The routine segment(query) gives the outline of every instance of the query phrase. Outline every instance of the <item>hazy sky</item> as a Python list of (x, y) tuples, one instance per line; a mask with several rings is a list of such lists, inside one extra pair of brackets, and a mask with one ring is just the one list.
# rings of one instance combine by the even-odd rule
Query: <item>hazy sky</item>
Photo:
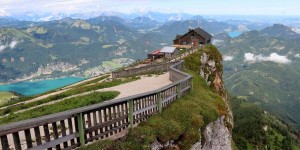
[(257, 15), (300, 15), (300, 0), (204, 0), (183, 0), (179, 1), (175, 0), (0, 0), (0, 16), (9, 15), (16, 13), (30, 12), (41, 13), (65, 13), (69, 14), (76, 13), (85, 13), (92, 12), (96, 13), (113, 11), (117, 12), (130, 13), (140, 11), (146, 12), (149, 11), (170, 12), (196, 14), (212, 14)]

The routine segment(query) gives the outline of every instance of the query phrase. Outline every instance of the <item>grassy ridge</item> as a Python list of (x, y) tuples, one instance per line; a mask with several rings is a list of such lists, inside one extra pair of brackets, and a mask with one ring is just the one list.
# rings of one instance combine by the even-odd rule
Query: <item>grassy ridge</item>
[(110, 91), (106, 92), (95, 92), (84, 96), (80, 96), (73, 98), (67, 99), (63, 101), (52, 104), (51, 105), (43, 106), (36, 108), (23, 112), (17, 114), (13, 114), (7, 117), (1, 118), (0, 119), (0, 124), (5, 124), (9, 123), (38, 117), (55, 113), (73, 109), (98, 103), (115, 98), (119, 95), (119, 92), (115, 91)]
[(145, 122), (140, 123), (139, 126), (130, 131), (125, 141), (103, 141), (94, 143), (83, 147), (79, 149), (84, 150), (90, 150), (103, 148), (106, 149), (134, 149), (138, 150), (143, 149), (149, 149), (150, 144), (157, 139), (159, 141), (163, 143), (173, 139), (180, 147), (180, 149), (187, 149), (194, 143), (199, 140), (199, 128), (203, 127), (209, 123), (217, 119), (220, 115), (224, 115), (226, 112), (226, 107), (224, 102), (220, 96), (216, 93), (212, 92), (211, 88), (207, 86), (205, 81), (196, 73), (191, 71), (186, 71), (194, 76), (193, 87), (194, 87), (191, 93), (177, 100), (165, 109), (164, 109), (162, 113), (154, 115)]
[[(90, 81), (90, 83), (87, 83), (80, 85), (77, 86), (72, 89), (62, 93), (55, 95), (47, 97), (47, 98), (32, 102), (24, 104), (14, 106), (10, 107), (0, 110), (0, 116), (3, 115), (5, 115), (14, 112), (24, 109), (26, 109), (43, 104), (61, 99), (74, 95), (87, 92), (90, 91), (106, 88), (115, 86), (126, 83), (131, 82), (138, 79), (137, 77), (130, 77), (132, 78), (127, 78), (123, 80), (121, 79), (115, 79), (111, 81), (108, 81), (100, 83)], [(86, 86), (84, 86), (89, 84), (91, 83), (97, 83), (97, 84)], [(100, 82), (100, 78), (96, 80), (99, 80)]]

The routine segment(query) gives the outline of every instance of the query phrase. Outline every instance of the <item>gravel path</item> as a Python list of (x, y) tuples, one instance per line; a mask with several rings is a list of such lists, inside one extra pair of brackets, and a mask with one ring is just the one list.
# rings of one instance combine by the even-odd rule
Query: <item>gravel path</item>
[(169, 79), (169, 74), (167, 71), (167, 73), (160, 75), (152, 75), (151, 77), (143, 76), (142, 75), (142, 79), (138, 80), (128, 83), (113, 87), (97, 90), (98, 92), (105, 91), (119, 91), (120, 93), (117, 98), (121, 98), (134, 95), (143, 93), (158, 89), (164, 86), (168, 85), (172, 83)]

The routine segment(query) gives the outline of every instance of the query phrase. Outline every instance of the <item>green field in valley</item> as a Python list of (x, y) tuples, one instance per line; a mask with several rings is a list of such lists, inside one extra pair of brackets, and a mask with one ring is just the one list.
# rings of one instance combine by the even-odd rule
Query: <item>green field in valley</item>
[(9, 92), (0, 92), (0, 106), (8, 102), (12, 97), (16, 97), (13, 93)]

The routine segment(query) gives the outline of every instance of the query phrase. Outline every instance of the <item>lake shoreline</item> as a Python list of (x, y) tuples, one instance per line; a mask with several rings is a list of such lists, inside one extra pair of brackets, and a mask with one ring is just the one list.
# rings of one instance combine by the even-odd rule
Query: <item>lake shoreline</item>
[(5, 92), (12, 92), (17, 93), (23, 96), (32, 96), (44, 93), (51, 90), (59, 89), (61, 88), (84, 80), (88, 78), (76, 77), (62, 77), (60, 78), (53, 78), (33, 80), (25, 80), (17, 82), (13, 82), (7, 83), (0, 85), (0, 91)]
[(45, 78), (38, 79), (30, 78), (17, 79), (10, 81), (2, 83), (4, 82), (0, 82), (0, 86), (3, 85), (18, 83), (23, 82), (34, 82), (46, 80), (55, 80), (63, 78), (83, 78), (88, 79), (88, 78), (80, 76), (61, 76), (61, 77)]

